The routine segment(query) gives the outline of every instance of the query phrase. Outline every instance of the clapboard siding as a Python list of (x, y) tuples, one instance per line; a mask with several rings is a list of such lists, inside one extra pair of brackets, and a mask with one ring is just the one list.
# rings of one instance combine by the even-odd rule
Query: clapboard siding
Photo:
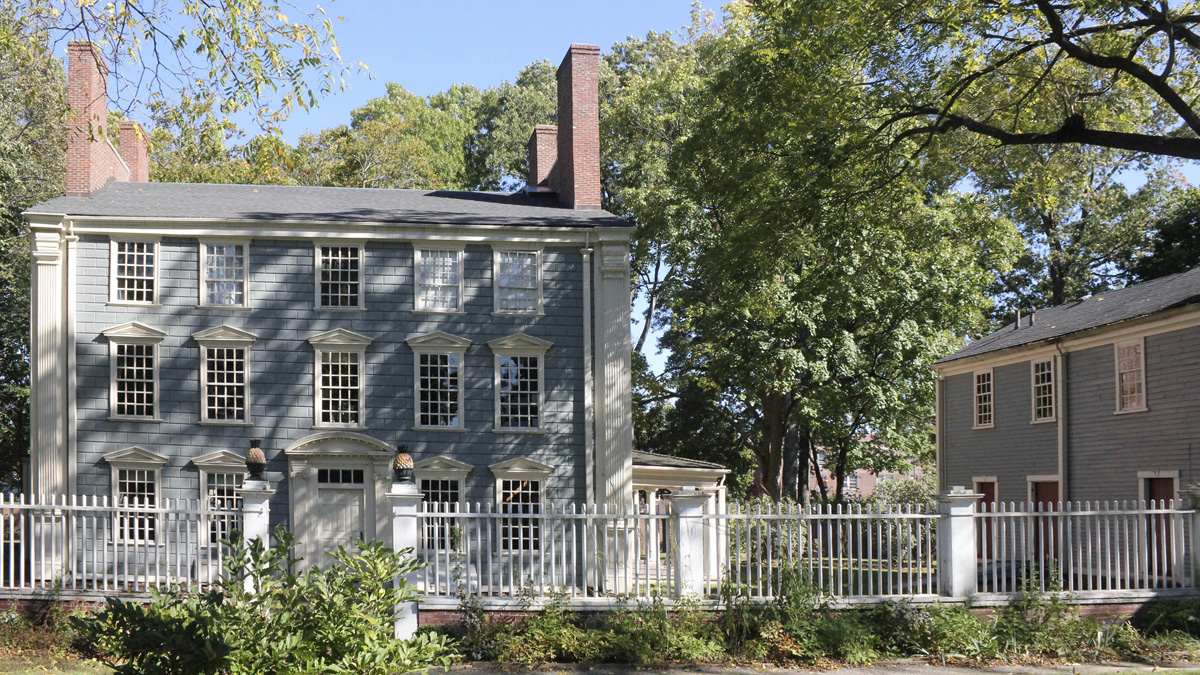
[(1057, 438), (1056, 425), (1052, 423), (1031, 423), (1031, 394), (1030, 363), (1026, 361), (995, 368), (993, 373), (995, 424), (993, 428), (974, 429), (974, 377), (971, 372), (946, 378), (943, 391), (945, 471), (944, 486), (960, 485), (970, 487), (974, 476), (996, 476), (998, 483), (997, 498), (1002, 501), (1019, 501), (1027, 498), (1027, 476), (1057, 473)]
[[(406, 443), (417, 461), (442, 454), (476, 466), (466, 482), (467, 500), (494, 500), (494, 480), (486, 466), (515, 457), (528, 457), (554, 466), (547, 488), (547, 498), (559, 503), (584, 501), (582, 259), (577, 247), (546, 248), (543, 255), (545, 315), (540, 317), (493, 316), (491, 246), (469, 245), (465, 251), (465, 314), (448, 316), (413, 313), (413, 246), (403, 242), (369, 242), (365, 247), (366, 310), (337, 312), (314, 310), (314, 255), (312, 242), (253, 240), (250, 249), (249, 310), (198, 308), (198, 240), (187, 238), (163, 238), (160, 245), (160, 307), (108, 306), (109, 243), (106, 237), (88, 236), (79, 242), (76, 330), (78, 391), (78, 482), (80, 494), (111, 494), (110, 467), (100, 458), (109, 452), (136, 445), (171, 458), (161, 477), (163, 497), (198, 499), (201, 491), (193, 458), (223, 448), (243, 454), (251, 438), (261, 438), (268, 457), (267, 477), (279, 489), (272, 501), (273, 521), (287, 522), (287, 460), (281, 448), (313, 433), (314, 354), (306, 339), (330, 329), (344, 328), (374, 339), (366, 352), (366, 434), (390, 444)], [(258, 336), (251, 350), (251, 427), (200, 425), (199, 350), (191, 334), (226, 323)], [(473, 340), (465, 357), (464, 433), (413, 430), (413, 355), (405, 339), (439, 330)], [(544, 436), (494, 433), (494, 361), (486, 342), (520, 332), (554, 343), (545, 360)], [(160, 423), (109, 421), (109, 351), (103, 329), (136, 320), (169, 333), (160, 348)]]

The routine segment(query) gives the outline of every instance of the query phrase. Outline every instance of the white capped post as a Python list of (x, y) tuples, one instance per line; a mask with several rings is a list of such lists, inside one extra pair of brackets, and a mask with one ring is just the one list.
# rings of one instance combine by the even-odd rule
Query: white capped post
[(253, 539), (262, 539), (265, 548), (270, 546), (269, 519), (270, 512), (269, 503), (270, 499), (276, 492), (267, 480), (246, 479), (236, 492), (242, 499), (242, 513), (243, 519), (242, 528), (245, 544), (249, 545)]
[(1190, 546), (1187, 552), (1189, 558), (1186, 569), (1190, 570), (1193, 576), (1193, 587), (1200, 586), (1200, 551), (1197, 550), (1200, 543), (1200, 484), (1191, 484), (1180, 491), (1183, 498), (1187, 500), (1186, 507), (1192, 511), (1184, 516), (1186, 522), (1190, 521), (1190, 530), (1187, 534)]
[[(419, 543), (418, 534), (419, 510), (423, 497), (416, 484), (407, 482), (393, 482), (387, 496), (391, 503), (392, 515), (392, 538), (394, 550), (401, 551), (407, 548), (417, 552)], [(395, 638), (400, 639), (409, 639), (414, 636), (418, 627), (418, 603), (414, 600), (400, 605), (395, 625)], [(408, 573), (406, 580), (410, 587), (416, 588), (418, 583), (417, 571)]]
[(938, 565), (939, 593), (944, 596), (967, 599), (976, 593), (978, 572), (974, 506), (983, 496), (961, 486), (954, 486), (937, 496), (939, 518), (938, 545)]
[(685, 487), (677, 493), (669, 495), (665, 498), (671, 503), (674, 516), (676, 536), (675, 549), (675, 562), (677, 584), (675, 590), (675, 598), (703, 593), (705, 579), (704, 550), (704, 508), (709, 499), (708, 495), (692, 487)]

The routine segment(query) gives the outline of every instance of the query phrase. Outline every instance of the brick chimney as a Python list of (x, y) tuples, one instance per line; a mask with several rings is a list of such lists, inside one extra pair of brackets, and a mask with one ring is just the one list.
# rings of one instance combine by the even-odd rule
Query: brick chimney
[[(124, 152), (119, 153), (106, 136), (107, 112), (107, 80), (108, 70), (99, 51), (88, 41), (75, 41), (68, 44), (68, 103), (72, 112), (67, 131), (67, 164), (66, 193), (70, 196), (89, 196), (111, 181), (148, 180), (148, 163), (144, 138), (139, 138), (133, 123), (129, 125), (130, 145)], [(123, 147), (127, 132), (123, 127), (120, 131)]]
[[(601, 209), (601, 195), (599, 133), (599, 46), (575, 44), (570, 47), (557, 72), (557, 141), (552, 146), (549, 141), (551, 127), (536, 127), (530, 143), (531, 186), (541, 186), (544, 179), (563, 205), (575, 209)], [(557, 158), (552, 170), (547, 170), (545, 158), (551, 154), (553, 147)]]
[(130, 120), (123, 120), (119, 126), (119, 153), (129, 172), (129, 182), (148, 182), (148, 156), (146, 140), (147, 136), (140, 123)]
[(528, 149), (529, 171), (528, 183), (530, 188), (538, 188), (549, 189), (550, 176), (557, 160), (557, 140), (558, 128), (554, 125), (536, 125), (529, 141)]

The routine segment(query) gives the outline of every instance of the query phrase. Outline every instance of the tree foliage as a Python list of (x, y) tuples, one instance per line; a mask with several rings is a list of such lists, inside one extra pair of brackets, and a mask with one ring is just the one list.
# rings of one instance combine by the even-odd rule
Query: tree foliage
[[(1200, 13), (1195, 2), (1089, 1), (925, 0), (848, 7), (845, 18), (863, 37), (854, 50), (872, 64), (863, 83), (886, 103), (880, 127), (894, 138), (930, 142), (930, 137), (962, 129), (1007, 146), (1084, 145), (1187, 159), (1200, 159), (1200, 114), (1196, 109)], [(758, 3), (769, 14), (783, 17), (808, 10), (808, 4), (763, 0)]]
[[(315, 105), (321, 96), (342, 89), (349, 67), (343, 65), (333, 29), (334, 20), (319, 6), (307, 11), (293, 4), (261, 0), (197, 2), (171, 2), (167, 0), (128, 0), (105, 4), (87, 0), (2, 0), (5, 5), (48, 42), (49, 50), (68, 40), (88, 40), (98, 47), (115, 75), (116, 86), (108, 92), (118, 108), (128, 111), (156, 100), (176, 100), (179, 96), (196, 101), (212, 101), (224, 115), (245, 110), (266, 129), (287, 118), (296, 108), (307, 109)], [(0, 37), (0, 49), (20, 58), (41, 48), (29, 35), (13, 34)]]
[(1126, 261), (1125, 274), (1133, 282), (1147, 281), (1169, 275), (1188, 271), (1200, 265), (1200, 191), (1194, 188), (1177, 193), (1164, 214), (1153, 221), (1147, 234), (1149, 241), (1143, 254)]

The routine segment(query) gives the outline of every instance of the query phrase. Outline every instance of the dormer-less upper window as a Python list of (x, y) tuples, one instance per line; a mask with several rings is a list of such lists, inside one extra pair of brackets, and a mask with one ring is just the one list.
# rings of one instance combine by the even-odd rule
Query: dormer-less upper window
[(418, 248), (415, 252), (415, 310), (425, 312), (456, 313), (463, 311), (463, 253), (462, 249)]
[(210, 242), (200, 244), (201, 277), (200, 306), (248, 307), (247, 288), (249, 253), (247, 244), (243, 242)]
[(363, 305), (363, 247), (356, 245), (321, 245), (316, 247), (316, 281), (317, 307), (327, 309), (361, 309)]
[(110, 245), (110, 302), (126, 304), (138, 304), (151, 305), (157, 303), (158, 257), (158, 249), (159, 245), (157, 241), (112, 241)]
[(1115, 347), (1117, 396), (1117, 413), (1142, 411), (1146, 409), (1144, 341), (1139, 339), (1116, 343)]
[(542, 307), (541, 250), (514, 250), (498, 248), (494, 250), (494, 281), (495, 304), (494, 311), (499, 314), (541, 314)]
[(974, 428), (989, 428), (994, 426), (993, 370), (974, 372), (974, 407), (975, 411), (974, 420)]

